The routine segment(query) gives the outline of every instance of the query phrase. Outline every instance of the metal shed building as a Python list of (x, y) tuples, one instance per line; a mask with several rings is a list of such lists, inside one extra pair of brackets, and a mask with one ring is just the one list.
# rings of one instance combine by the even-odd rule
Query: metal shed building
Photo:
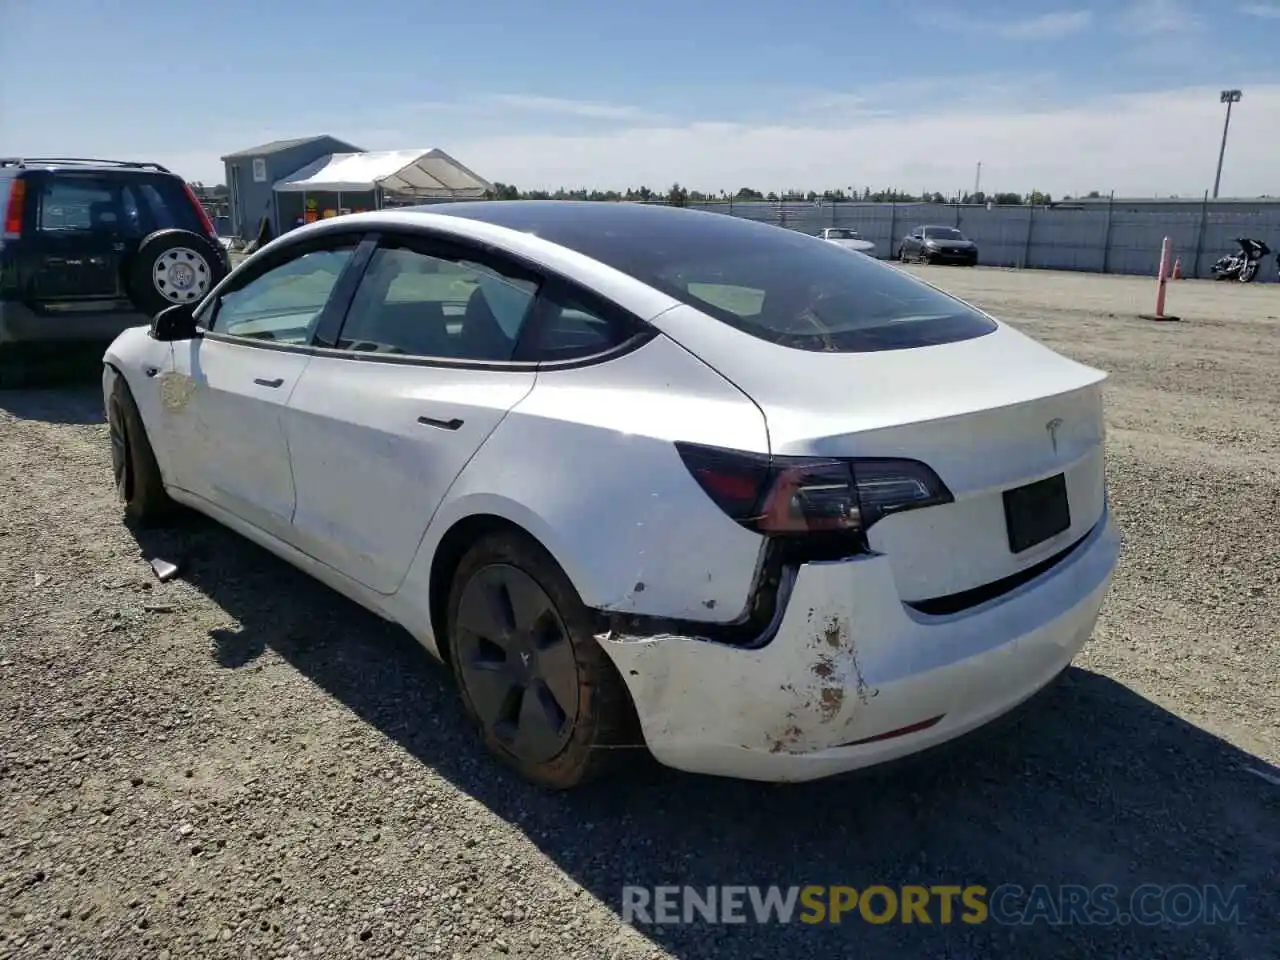
[(257, 236), (263, 217), (271, 222), (273, 234), (280, 235), (282, 225), (277, 222), (273, 188), (275, 183), (303, 167), (331, 154), (362, 152), (362, 148), (329, 135), (276, 140), (222, 156), (229, 193), (232, 234), (248, 239)]

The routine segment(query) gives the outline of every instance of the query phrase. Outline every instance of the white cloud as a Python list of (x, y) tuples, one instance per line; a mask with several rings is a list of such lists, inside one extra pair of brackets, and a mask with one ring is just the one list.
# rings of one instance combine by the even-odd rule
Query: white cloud
[(1133, 0), (1120, 18), (1120, 26), (1128, 32), (1148, 36), (1167, 36), (1184, 35), (1196, 32), (1202, 27), (1202, 18), (1183, 0)]
[(1247, 15), (1259, 18), (1280, 20), (1280, 5), (1272, 3), (1256, 3), (1247, 3), (1240, 9)]
[(561, 98), (518, 94), (494, 94), (478, 98), (478, 104), (526, 112), (564, 115), (589, 119), (621, 121), (642, 121), (662, 119), (660, 115), (650, 113), (633, 106), (590, 101), (579, 101)]
[[(879, 187), (950, 192), (971, 186), (976, 162), (983, 162), (982, 184), (990, 190), (1046, 190), (1056, 195), (1114, 189), (1119, 195), (1199, 195), (1212, 183), (1223, 113), (1217, 86), (1062, 100), (1067, 87), (1043, 76), (1020, 84), (1008, 77), (921, 80), (908, 97), (896, 98), (887, 89), (795, 93), (781, 120), (741, 114), (692, 120), (654, 119), (642, 108), (549, 100), (536, 105), (500, 96), (486, 96), (483, 120), (467, 105), (421, 105), (377, 114), (362, 128), (336, 128), (329, 132), (372, 149), (439, 145), (484, 176), (526, 188), (668, 186), (674, 181), (701, 190)], [(1249, 85), (1234, 113), (1223, 179), (1224, 194), (1250, 197), (1275, 191), (1274, 158), (1280, 154), (1280, 129), (1270, 120), (1280, 113), (1280, 84)], [(222, 179), (221, 154), (269, 136), (238, 137), (225, 130), (210, 144), (185, 143), (181, 153), (165, 153), (131, 141), (125, 130), (117, 139), (29, 142), (32, 150), (47, 154), (74, 151), (114, 155), (145, 154), (192, 178), (214, 183)]]
[[(972, 184), (975, 163), (983, 162), (983, 181), (990, 189), (1045, 190), (1058, 194), (1113, 189), (1121, 195), (1199, 195), (1212, 181), (1222, 114), (1217, 88), (1195, 88), (1140, 95), (1111, 96), (1073, 104), (1011, 110), (983, 110), (974, 105), (911, 116), (850, 118), (847, 122), (773, 123), (709, 122), (624, 127), (596, 134), (563, 135), (533, 133), (460, 139), (445, 148), (488, 177), (528, 188), (666, 186), (674, 181), (703, 190), (871, 187), (950, 191)], [(1280, 130), (1266, 120), (1280, 112), (1280, 85), (1251, 88), (1233, 124), (1223, 182), (1226, 194), (1257, 195), (1275, 189), (1271, 160), (1280, 150)]]
[(1034, 40), (1039, 39), (1056, 39), (1083, 31), (1093, 22), (1092, 12), (1087, 10), (1070, 11), (1051, 12), (1030, 19), (1001, 26), (996, 30), (1000, 35), (1010, 39)]
[(999, 37), (1011, 40), (1049, 40), (1060, 39), (1087, 29), (1093, 22), (1093, 13), (1086, 9), (1077, 9), (1053, 11), (1021, 20), (1009, 21), (986, 19), (981, 17), (958, 14), (940, 9), (929, 9), (917, 16), (918, 21), (925, 25), (953, 31)]

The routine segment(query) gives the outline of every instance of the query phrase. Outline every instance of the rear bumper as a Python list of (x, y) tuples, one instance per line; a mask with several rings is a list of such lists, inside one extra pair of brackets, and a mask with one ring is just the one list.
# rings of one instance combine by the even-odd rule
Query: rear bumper
[(875, 555), (839, 562), (806, 565), (799, 571), (777, 636), (760, 650), (746, 650), (691, 637), (667, 635), (654, 637), (602, 636), (599, 640), (630, 689), (648, 747), (661, 763), (687, 771), (765, 781), (811, 780), (895, 759), (960, 736), (1000, 716), (1035, 694), (1069, 664), (1091, 636), (1119, 555), (1120, 535), (1108, 513), (1070, 555), (1042, 576), (987, 604), (955, 615), (932, 617), (914, 612), (900, 603), (888, 559)]
[(72, 311), (43, 313), (35, 311), (20, 302), (0, 300), (0, 350), (7, 351), (21, 346), (34, 347), (42, 344), (97, 343), (107, 344), (125, 329), (150, 323), (150, 318), (134, 311)]

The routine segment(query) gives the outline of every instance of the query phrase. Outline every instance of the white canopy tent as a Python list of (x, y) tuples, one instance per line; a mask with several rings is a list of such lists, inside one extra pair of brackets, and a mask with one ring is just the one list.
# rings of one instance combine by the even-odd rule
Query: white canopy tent
[(369, 192), (404, 195), (426, 199), (479, 199), (494, 186), (439, 149), (331, 153), (274, 183), (275, 191), (287, 193), (340, 193)]

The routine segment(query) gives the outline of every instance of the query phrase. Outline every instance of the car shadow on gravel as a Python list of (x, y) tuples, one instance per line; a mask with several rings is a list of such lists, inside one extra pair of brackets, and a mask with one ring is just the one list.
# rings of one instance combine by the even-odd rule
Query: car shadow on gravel
[[(838, 924), (636, 924), (654, 944), (678, 957), (774, 958), (866, 955), (878, 957), (1261, 957), (1279, 941), (1280, 790), (1245, 770), (1261, 762), (1103, 676), (1076, 669), (1005, 722), (909, 763), (811, 784), (776, 786), (690, 776), (664, 770), (641, 754), (629, 776), (562, 795), (529, 787), (486, 757), (464, 721), (448, 674), (403, 633), (221, 527), (198, 518), (177, 531), (137, 534), (144, 554), (183, 562), (183, 577), (241, 624), (238, 632), (215, 635), (215, 657), (230, 669), (250, 663), (269, 649), (421, 762), (521, 830), (559, 868), (621, 917), (624, 886), (731, 885), (965, 886), (1046, 888), (1114, 886), (1121, 911), (1142, 885), (1182, 886), (1183, 899), (1166, 902), (1185, 911), (1187, 889), (1244, 887), (1238, 923), (1052, 925), (1053, 909), (1034, 923), (985, 923), (943, 922), (937, 899), (928, 906), (931, 923), (868, 923), (855, 909)], [(1026, 899), (1003, 899), (1005, 914), (1017, 914)]]
[(104, 401), (100, 381), (101, 363), (91, 375), (82, 373), (59, 385), (47, 385), (37, 389), (0, 389), (0, 409), (21, 420), (32, 420), (73, 425), (85, 425), (105, 423)]

